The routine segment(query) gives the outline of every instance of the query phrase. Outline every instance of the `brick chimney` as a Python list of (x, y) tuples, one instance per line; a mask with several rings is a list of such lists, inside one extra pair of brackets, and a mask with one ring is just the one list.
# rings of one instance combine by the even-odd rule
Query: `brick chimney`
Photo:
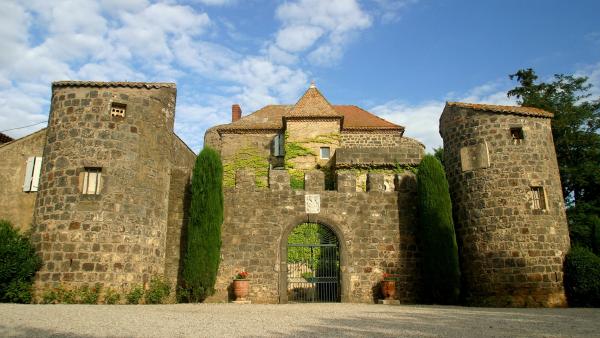
[(241, 117), (242, 113), (241, 108), (239, 105), (240, 104), (233, 104), (232, 107), (232, 121), (230, 122), (235, 122), (239, 120)]

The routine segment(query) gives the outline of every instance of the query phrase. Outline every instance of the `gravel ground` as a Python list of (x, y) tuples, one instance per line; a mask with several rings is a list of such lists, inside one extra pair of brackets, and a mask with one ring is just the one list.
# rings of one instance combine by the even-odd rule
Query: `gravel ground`
[(409, 336), (461, 336), (479, 337), (483, 336), (528, 337), (600, 337), (600, 309), (510, 309), (422, 306), (402, 306), (351, 304), (297, 304), (275, 305), (204, 304), (154, 305), (34, 305), (0, 304), (0, 337), (155, 337), (190, 336), (199, 337), (244, 336), (317, 336), (321, 337), (342, 336)]

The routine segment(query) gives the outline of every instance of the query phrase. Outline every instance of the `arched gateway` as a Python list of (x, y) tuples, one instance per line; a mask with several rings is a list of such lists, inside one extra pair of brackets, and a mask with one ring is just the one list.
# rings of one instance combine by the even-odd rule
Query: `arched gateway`
[(282, 279), (284, 283), (280, 289), (280, 299), (282, 303), (289, 302), (339, 302), (341, 298), (340, 271), (340, 244), (338, 238), (332, 229), (324, 225), (316, 223), (302, 223), (294, 228), (287, 237), (286, 243), (282, 243)]

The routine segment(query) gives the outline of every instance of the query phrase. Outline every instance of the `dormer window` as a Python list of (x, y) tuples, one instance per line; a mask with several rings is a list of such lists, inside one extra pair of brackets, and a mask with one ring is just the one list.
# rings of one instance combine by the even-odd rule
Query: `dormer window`
[(111, 116), (116, 117), (125, 117), (126, 108), (126, 104), (119, 103), (115, 102), (114, 101), (111, 105), (111, 109), (110, 112)]
[(510, 132), (512, 141), (512, 144), (521, 144), (524, 139), (524, 135), (523, 130), (521, 127), (512, 127), (514, 128), (510, 128)]

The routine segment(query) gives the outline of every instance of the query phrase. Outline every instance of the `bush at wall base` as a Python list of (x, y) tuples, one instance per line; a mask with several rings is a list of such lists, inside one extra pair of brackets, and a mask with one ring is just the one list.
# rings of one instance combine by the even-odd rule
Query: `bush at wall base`
[(20, 233), (12, 227), (11, 223), (5, 220), (0, 220), (0, 302), (30, 303), (32, 298), (31, 288), (33, 278), (36, 272), (41, 266), (41, 260), (35, 251), (28, 238)]
[(564, 283), (568, 301), (570, 306), (589, 306), (596, 307), (600, 306), (600, 257), (595, 255), (592, 251), (584, 247), (574, 246), (566, 256), (564, 266)]

